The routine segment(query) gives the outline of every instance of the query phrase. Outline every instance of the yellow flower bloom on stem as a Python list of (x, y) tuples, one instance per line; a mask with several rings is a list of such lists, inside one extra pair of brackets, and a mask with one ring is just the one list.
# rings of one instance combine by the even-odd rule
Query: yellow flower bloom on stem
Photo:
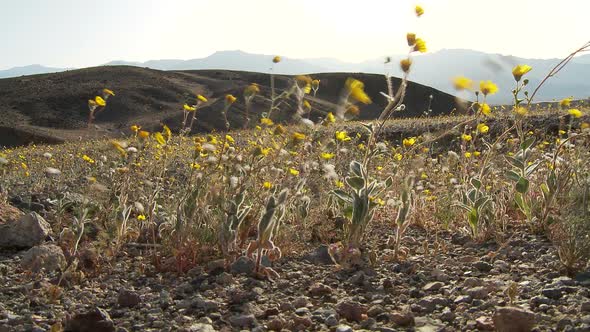
[(273, 132), (274, 135), (284, 135), (282, 134), (286, 133), (286, 129), (280, 124), (276, 126)]
[(93, 159), (86, 155), (84, 155), (83, 154), (82, 159), (85, 161), (91, 164), (95, 163), (95, 161)]
[(150, 136), (150, 133), (147, 131), (142, 131), (144, 130), (140, 131), (139, 131), (138, 135), (140, 138), (144, 138), (144, 139)]
[(589, 129), (590, 127), (590, 123), (586, 122), (583, 122), (580, 126), (580, 127), (582, 130)]
[(158, 143), (163, 146), (166, 144), (166, 141), (163, 136), (160, 132), (156, 132), (153, 136)]
[(333, 158), (334, 158), (335, 154), (326, 152), (322, 152), (324, 153), (321, 153), (321, 158), (325, 160), (329, 160)]
[(424, 10), (421, 6), (417, 5), (416, 4), (415, 9), (416, 16), (420, 17), (421, 16), (424, 14)]
[(121, 143), (115, 140), (111, 140), (110, 142), (113, 147), (123, 156), (125, 156), (127, 153), (123, 147)]
[(326, 117), (326, 121), (329, 123), (333, 123), (337, 120), (336, 119), (333, 113), (331, 112), (329, 112)]
[(348, 135), (346, 131), (337, 131), (336, 130), (335, 135), (336, 140), (343, 142), (346, 141), (350, 141), (351, 139)]
[(413, 146), (416, 142), (416, 139), (413, 137), (409, 137), (411, 138), (404, 138), (402, 141), (403, 146), (405, 147), (409, 147)]
[(188, 112), (192, 112), (196, 110), (196, 108), (188, 105), (189, 104), (184, 104), (183, 106), (184, 110)]
[(491, 95), (495, 94), (498, 90), (498, 86), (491, 81), (489, 80), (487, 81), (480, 81), (480, 89), (481, 93), (487, 96), (487, 95)]
[(520, 116), (524, 116), (528, 114), (528, 109), (524, 107), (520, 106), (516, 108), (515, 107), (514, 111), (516, 114)]
[(106, 106), (106, 102), (102, 97), (98, 96), (96, 96), (94, 101), (95, 101), (96, 104), (102, 107)]
[(400, 62), (400, 66), (402, 70), (404, 73), (408, 73), (410, 70), (412, 63), (411, 59), (407, 58), (406, 59), (402, 59)]
[(302, 133), (296, 132), (292, 134), (292, 139), (297, 142), (304, 140), (306, 136)]
[(462, 134), (461, 137), (462, 140), (466, 142), (468, 142), (472, 140), (472, 136), (468, 134)]
[(341, 188), (345, 187), (344, 186), (344, 182), (338, 180), (337, 179), (334, 183), (336, 187)]
[(415, 45), (416, 41), (416, 34), (414, 33), (407, 33), (406, 37), (407, 39), (407, 45), (411, 47)]
[(274, 62), (272, 63), (279, 63), (281, 61), (281, 57), (277, 55), (278, 56), (274, 56), (272, 61)]
[(562, 108), (569, 107), (573, 98), (569, 97), (567, 98), (565, 98), (560, 101), (560, 105)]
[(230, 105), (234, 103), (237, 99), (237, 98), (230, 94), (228, 94), (225, 96), (225, 100), (228, 105)]
[(532, 67), (528, 65), (518, 65), (514, 67), (512, 71), (513, 76), (516, 81), (519, 82), (523, 75), (524, 75), (532, 70)]
[(196, 169), (197, 170), (201, 169), (201, 165), (197, 163), (191, 163), (191, 165), (190, 165), (192, 169)]
[(267, 126), (271, 126), (275, 123), (269, 118), (261, 118), (260, 121), (260, 123), (265, 125)]
[(491, 108), (488, 104), (484, 103), (485, 104), (481, 104), (481, 113), (485, 115), (485, 116), (489, 116), (491, 113)]
[(365, 104), (370, 104), (371, 100), (369, 96), (365, 93), (364, 88), (364, 83), (360, 81), (353, 78), (347, 78), (346, 83), (345, 81), (345, 86), (349, 92), (350, 95), (353, 99)]
[(427, 52), (426, 42), (422, 39), (420, 38), (416, 38), (415, 44), (413, 50), (413, 51), (417, 51), (421, 53), (423, 53)]
[(470, 79), (462, 76), (458, 76), (453, 79), (453, 84), (455, 89), (460, 91), (463, 90), (471, 90), (473, 87), (473, 81)]
[(465, 152), (464, 154), (465, 158), (471, 158), (472, 157), (472, 153), (470, 152)]
[(310, 109), (312, 108), (310, 104), (307, 100), (304, 100), (303, 104), (305, 108)]
[(477, 129), (480, 133), (484, 134), (488, 133), (489, 129), (489, 125), (488, 127), (485, 123), (481, 123), (477, 125)]
[(171, 139), (172, 135), (172, 133), (170, 129), (167, 125), (163, 125), (163, 130), (164, 134), (166, 137), (166, 141), (169, 141)]
[(265, 181), (263, 184), (263, 188), (267, 189), (271, 189), (272, 187), (272, 183), (268, 181)]
[(474, 151), (473, 154), (475, 157), (479, 157), (481, 154), (481, 152), (479, 151)]
[(316, 90), (319, 88), (320, 80), (318, 79), (314, 79), (312, 82), (312, 87), (315, 91)]
[(289, 171), (290, 174), (294, 176), (298, 176), (300, 173), (299, 171), (293, 168), (290, 168)]
[(132, 125), (130, 128), (133, 132), (137, 133), (137, 132), (142, 128), (136, 125)]
[(569, 114), (575, 118), (579, 118), (584, 114), (578, 109), (569, 109), (568, 111), (568, 115)]
[(232, 144), (236, 142), (235, 141), (233, 137), (231, 135), (227, 134), (225, 136), (226, 141)]
[(146, 219), (145, 215), (141, 214), (140, 214), (135, 218), (139, 221), (145, 221)]
[(112, 90), (108, 89), (104, 88), (106, 89), (103, 89), (103, 93), (106, 95), (115, 96), (114, 92)]
[(207, 102), (208, 100), (207, 98), (199, 94), (197, 95), (197, 99), (201, 101), (202, 102)]

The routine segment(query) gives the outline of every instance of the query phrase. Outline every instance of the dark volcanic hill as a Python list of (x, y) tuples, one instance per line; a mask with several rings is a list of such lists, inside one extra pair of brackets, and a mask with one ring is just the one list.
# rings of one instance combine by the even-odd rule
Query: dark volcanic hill
[[(137, 124), (149, 130), (159, 130), (162, 122), (174, 129), (179, 127), (182, 119), (182, 106), (184, 102), (194, 102), (195, 94), (201, 94), (210, 99), (207, 105), (198, 110), (197, 121), (194, 131), (204, 132), (224, 128), (220, 110), (223, 106), (223, 98), (228, 92), (239, 98), (230, 111), (229, 118), (233, 128), (242, 128), (245, 119), (242, 92), (249, 83), (258, 83), (264, 96), (270, 95), (270, 80), (268, 74), (220, 70), (182, 71), (162, 71), (129, 66), (104, 66), (58, 73), (0, 79), (0, 146), (13, 146), (37, 142), (57, 142), (74, 139), (96, 137), (117, 137), (129, 132), (129, 125)], [(311, 75), (322, 81), (317, 96), (308, 98), (313, 108), (312, 119), (316, 119), (334, 109), (346, 78), (351, 76), (364, 81), (367, 93), (373, 98), (374, 104), (361, 107), (361, 119), (375, 118), (386, 104), (385, 98), (378, 92), (387, 90), (384, 76), (369, 74), (330, 73)], [(429, 108), (429, 95), (433, 96), (431, 108), (433, 115), (449, 113), (455, 106), (455, 100), (453, 96), (423, 85), (410, 83), (405, 101), (407, 108), (399, 116), (418, 116)], [(109, 99), (107, 107), (97, 115), (94, 125), (88, 128), (87, 124), (88, 114), (87, 101), (104, 88), (115, 90), (116, 96)], [(286, 103), (280, 112), (272, 113), (275, 121), (289, 121), (295, 100)], [(251, 112), (258, 114), (268, 110), (268, 102), (262, 97), (255, 97)], [(291, 85), (292, 76), (278, 75), (276, 79), (276, 89), (285, 89)], [(394, 79), (394, 87), (399, 86), (399, 79)]]

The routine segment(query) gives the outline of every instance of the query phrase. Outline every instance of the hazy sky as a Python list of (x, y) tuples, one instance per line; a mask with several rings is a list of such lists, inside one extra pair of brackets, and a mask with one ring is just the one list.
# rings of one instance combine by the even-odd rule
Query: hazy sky
[[(241, 50), (252, 53), (275, 54), (297, 58), (332, 57), (347, 61), (358, 61), (407, 52), (405, 33), (413, 30), (425, 39), (431, 52), (445, 48), (468, 48), (482, 51), (538, 58), (562, 57), (590, 39), (588, 23), (590, 0), (401, 0), (177, 0), (101, 0), (97, 1), (75, 0), (0, 0), (0, 69), (37, 63), (57, 67), (80, 67), (98, 65), (114, 60), (141, 61), (166, 58), (187, 59), (205, 57), (218, 50)], [(427, 12), (419, 19), (413, 15), (413, 7), (418, 2)]]

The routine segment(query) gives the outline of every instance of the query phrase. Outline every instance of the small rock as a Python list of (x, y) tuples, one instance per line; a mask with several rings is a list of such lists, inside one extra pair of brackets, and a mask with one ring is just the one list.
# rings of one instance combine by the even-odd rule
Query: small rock
[(285, 326), (287, 322), (282, 318), (278, 317), (277, 317), (268, 322), (267, 326), (269, 330), (274, 331), (281, 331)]
[(590, 312), (590, 302), (585, 302), (581, 304), (580, 311), (583, 312)]
[(45, 176), (49, 178), (53, 177), (57, 177), (61, 175), (61, 171), (59, 169), (51, 167), (46, 167), (44, 170), (44, 172)]
[(339, 322), (338, 318), (334, 315), (330, 315), (325, 319), (324, 323), (329, 327), (331, 327), (337, 325)]
[(216, 279), (216, 283), (220, 285), (226, 285), (230, 284), (233, 280), (233, 276), (230, 274), (226, 272), (223, 272), (217, 276)]
[(472, 300), (471, 296), (467, 295), (460, 295), (456, 297), (453, 302), (456, 304), (465, 303), (470, 303)]
[(329, 252), (329, 246), (327, 245), (322, 245), (317, 248), (317, 249), (305, 256), (305, 260), (306, 259), (314, 264), (321, 265), (335, 265), (336, 263), (333, 259)]
[(246, 275), (252, 274), (255, 268), (255, 262), (247, 257), (243, 256), (241, 256), (241, 257), (231, 264), (230, 269), (231, 273), (234, 274), (248, 274)]
[(187, 332), (216, 332), (216, 331), (211, 324), (196, 323), (187, 328)]
[(541, 293), (546, 297), (555, 300), (557, 300), (561, 298), (563, 294), (561, 290), (556, 288), (546, 288), (541, 291)]
[(232, 326), (245, 328), (249, 328), (254, 327), (257, 323), (256, 318), (251, 314), (247, 315), (236, 315), (229, 317), (229, 321)]
[(342, 301), (336, 305), (336, 310), (339, 315), (349, 321), (353, 321), (360, 322), (363, 320), (363, 317), (366, 313), (367, 309), (363, 305), (358, 302), (352, 301)]
[(493, 319), (495, 327), (498, 332), (527, 332), (532, 330), (535, 325), (535, 314), (530, 311), (515, 307), (502, 307), (497, 309)]
[(444, 311), (441, 313), (440, 319), (445, 322), (451, 322), (455, 320), (456, 316), (448, 307), (446, 307), (442, 310)]
[(14, 247), (19, 248), (30, 248), (36, 245), (43, 243), (51, 231), (50, 225), (36, 212), (31, 212), (31, 213), (24, 215), (19, 219), (15, 221), (10, 221), (4, 225), (0, 225), (0, 248), (10, 248)]
[(493, 266), (487, 262), (483, 261), (480, 260), (480, 261), (475, 262), (473, 265), (474, 268), (482, 272), (488, 272), (492, 270)]
[(333, 291), (331, 287), (328, 286), (321, 283), (316, 283), (310, 287), (310, 292), (311, 296), (315, 296), (317, 297), (332, 294)]
[(384, 309), (379, 305), (373, 305), (368, 309), (367, 314), (370, 317), (375, 317), (383, 313), (384, 311)]
[(336, 332), (353, 332), (353, 330), (350, 326), (342, 324), (338, 326), (337, 325)]
[(415, 325), (415, 320), (414, 316), (412, 312), (408, 310), (401, 312), (395, 312), (390, 314), (389, 317), (392, 322), (397, 325), (400, 326), (406, 327)]
[(480, 287), (476, 287), (468, 289), (466, 292), (471, 298), (476, 299), (485, 299), (488, 295), (488, 291), (486, 288), (479, 286)]
[(118, 297), (118, 302), (119, 306), (124, 307), (134, 307), (140, 304), (141, 303), (141, 299), (138, 293), (134, 291), (125, 289), (121, 289), (119, 292)]
[(441, 282), (430, 282), (423, 287), (422, 290), (427, 291), (436, 291), (442, 288), (445, 285)]
[(494, 324), (491, 318), (483, 316), (482, 316), (476, 319), (476, 325), (477, 329), (484, 331), (493, 331), (494, 329)]
[(67, 320), (66, 325), (64, 330), (68, 332), (116, 332), (115, 326), (113, 322), (108, 313), (104, 310), (100, 308), (96, 307), (96, 308), (86, 313), (77, 314), (71, 319)]
[(60, 271), (66, 267), (66, 260), (61, 247), (53, 244), (44, 244), (42, 245), (36, 246), (28, 250), (23, 256), (21, 263), (21, 267), (29, 271), (38, 272), (43, 270), (47, 272)]

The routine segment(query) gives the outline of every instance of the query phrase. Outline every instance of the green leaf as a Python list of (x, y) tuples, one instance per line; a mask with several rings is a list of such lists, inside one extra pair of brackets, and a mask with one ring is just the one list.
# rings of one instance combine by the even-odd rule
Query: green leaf
[(480, 180), (476, 178), (471, 178), (471, 185), (477, 189), (478, 190), (480, 189), (482, 184)]
[(529, 180), (521, 176), (516, 184), (516, 191), (522, 194), (526, 194), (528, 192), (529, 186)]
[(477, 209), (473, 208), (472, 208), (469, 213), (468, 216), (469, 223), (472, 227), (472, 228), (476, 229), (478, 225), (478, 221), (479, 217)]
[(364, 173), (362, 164), (357, 161), (352, 161), (350, 164), (349, 168), (351, 173), (355, 176), (359, 177), (363, 177), (363, 175)]
[(536, 138), (531, 136), (523, 141), (520, 145), (521, 150), (528, 150), (534, 143), (536, 139), (534, 139)]
[(343, 202), (351, 204), (353, 202), (352, 198), (349, 194), (342, 190), (338, 189), (331, 191), (331, 195), (332, 194), (338, 199)]

